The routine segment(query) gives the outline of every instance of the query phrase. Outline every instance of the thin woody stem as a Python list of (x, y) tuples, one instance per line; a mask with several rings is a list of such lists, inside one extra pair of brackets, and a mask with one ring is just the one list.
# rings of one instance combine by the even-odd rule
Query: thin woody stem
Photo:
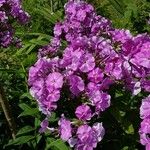
[(15, 139), (16, 129), (16, 125), (14, 119), (12, 115), (10, 106), (4, 92), (4, 90), (0, 84), (0, 104), (5, 115), (5, 117), (8, 123), (10, 131), (11, 131), (12, 138)]

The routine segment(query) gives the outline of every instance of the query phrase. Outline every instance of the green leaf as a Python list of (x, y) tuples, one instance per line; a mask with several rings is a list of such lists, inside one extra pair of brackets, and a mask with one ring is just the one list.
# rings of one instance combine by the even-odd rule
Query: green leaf
[(36, 128), (40, 126), (41, 121), (37, 118), (35, 118), (34, 124)]
[(57, 139), (59, 140), (56, 140), (47, 145), (45, 150), (70, 150), (70, 148), (66, 146), (66, 145), (61, 139)]
[(21, 95), (20, 99), (23, 99), (27, 97), (28, 99), (32, 100), (34, 98), (29, 94), (31, 93), (25, 93)]
[[(31, 107), (29, 107), (27, 104), (23, 103), (22, 104), (19, 104), (19, 106), (22, 110), (25, 110), (19, 115), (20, 118), (21, 116), (27, 116), (30, 115), (35, 117), (35, 115), (38, 115), (39, 114), (39, 110), (37, 108), (31, 108)], [(36, 117), (37, 117), (37, 116)]]
[(132, 124), (130, 124), (127, 128), (126, 126), (125, 132), (128, 134), (134, 134), (134, 128)]
[(129, 150), (129, 148), (130, 147), (126, 146), (121, 149), (122, 150)]
[(5, 146), (15, 145), (19, 145), (24, 144), (34, 139), (35, 137), (36, 136), (26, 135), (28, 136), (23, 136), (19, 137), (14, 140), (10, 140), (8, 144)]
[(36, 138), (37, 143), (39, 143), (42, 137), (43, 136), (39, 134)]
[(28, 33), (29, 32), (26, 33), (22, 32), (24, 33), (19, 32), (15, 33), (20, 36), (20, 35), (31, 36), (41, 36), (48, 40), (50, 40), (51, 36), (47, 34), (39, 33), (30, 33), (32, 32)]
[(53, 112), (48, 120), (50, 121), (48, 122), (55, 122), (59, 120), (59, 119), (60, 118), (56, 117), (56, 113)]
[(20, 135), (25, 134), (35, 130), (33, 127), (30, 126), (26, 126), (22, 128), (17, 132), (16, 136), (17, 134), (17, 136)]
[(62, 15), (63, 15), (62, 11), (59, 10), (53, 13), (53, 11), (52, 13), (50, 7), (47, 6), (47, 8), (43, 7), (37, 8), (36, 11), (39, 15), (43, 16), (46, 20), (53, 24), (54, 24), (59, 21), (62, 20)]
[(125, 9), (125, 7), (123, 1), (115, 0), (108, 0), (113, 7), (117, 10), (119, 14), (123, 16)]

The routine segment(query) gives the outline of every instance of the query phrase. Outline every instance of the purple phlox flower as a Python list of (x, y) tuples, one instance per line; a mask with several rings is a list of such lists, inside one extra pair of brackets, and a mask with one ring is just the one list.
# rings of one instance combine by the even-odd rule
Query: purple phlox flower
[(38, 100), (40, 100), (40, 99), (42, 95), (44, 90), (45, 90), (44, 85), (44, 80), (42, 79), (38, 79), (40, 80), (36, 80), (34, 83), (34, 87), (33, 85), (30, 89), (30, 94), (35, 98)]
[(0, 11), (0, 22), (4, 22), (9, 18), (5, 15), (7, 14), (3, 11)]
[(95, 91), (100, 89), (100, 84), (92, 83), (94, 82), (89, 82), (87, 85), (87, 93), (89, 94), (93, 92), (91, 91)]
[(59, 125), (59, 129), (61, 137), (64, 141), (68, 141), (71, 137), (72, 135), (72, 131), (71, 122), (63, 117), (59, 120), (58, 125)]
[(47, 73), (51, 72), (50, 71), (50, 67), (49, 69), (50, 65), (49, 60), (45, 58), (42, 58), (38, 60), (34, 65), (35, 66), (30, 67), (29, 72), (29, 76), (28, 81), (30, 86), (34, 85), (34, 84), (37, 79), (38, 81), (40, 77), (41, 78), (43, 79), (47, 77)]
[[(146, 144), (146, 150), (150, 150), (150, 144)], [(150, 24), (150, 23), (149, 22), (149, 24)]]
[(132, 82), (134, 83), (130, 83), (133, 85), (131, 90), (133, 95), (136, 95), (140, 93), (141, 91), (141, 83), (139, 82)]
[(96, 35), (97, 34), (101, 34), (102, 32), (106, 32), (110, 30), (111, 28), (111, 21), (101, 16), (96, 16), (95, 19), (96, 20), (92, 26), (91, 31), (92, 33)]
[(148, 80), (142, 80), (141, 83), (142, 88), (146, 91), (149, 92), (150, 92), (150, 81)]
[(150, 119), (148, 118), (149, 119), (145, 119), (141, 122), (141, 126), (139, 130), (140, 137), (140, 141), (142, 145), (145, 145), (150, 144), (150, 136), (149, 138), (150, 132)]
[(49, 123), (48, 124), (48, 119), (47, 118), (43, 120), (40, 125), (41, 127), (39, 130), (40, 133), (42, 133), (46, 131), (48, 127)]
[(148, 42), (143, 44), (141, 48), (140, 52), (139, 52), (134, 55), (134, 56), (135, 57), (130, 60), (135, 64), (139, 66), (144, 67), (149, 69), (150, 67), (150, 50), (149, 52), (150, 46), (150, 41)]
[(103, 111), (109, 107), (110, 107), (110, 102), (111, 96), (106, 93), (101, 93), (101, 97), (102, 98), (98, 97), (99, 99), (100, 100), (95, 103), (96, 110), (96, 112), (98, 115), (100, 111)]
[(103, 111), (110, 106), (110, 100), (111, 98), (109, 94), (108, 96), (108, 94), (103, 92), (99, 90), (94, 90), (89, 93), (89, 98), (91, 102), (96, 108), (96, 112), (99, 113), (99, 111)]
[(116, 57), (112, 60), (108, 62), (107, 63), (105, 68), (105, 72), (110, 76), (115, 77), (116, 80), (118, 80), (122, 79), (123, 75), (122, 68), (122, 62), (123, 64), (122, 58), (121, 60), (119, 56)]
[(142, 100), (142, 103), (140, 109), (140, 115), (141, 119), (144, 119), (149, 117), (150, 115), (150, 94), (149, 96)]
[(86, 55), (85, 53), (83, 60), (82, 59), (82, 64), (80, 68), (81, 71), (86, 73), (87, 72), (88, 72), (94, 69), (95, 65), (95, 60), (93, 56), (91, 55), (93, 54), (88, 53)]
[(74, 147), (75, 146), (77, 142), (77, 138), (70, 138), (68, 141), (70, 147)]
[(0, 7), (7, 1), (5, 0), (0, 0)]
[(52, 88), (52, 87), (56, 89), (58, 89), (62, 88), (63, 84), (63, 77), (61, 73), (57, 72), (52, 72), (54, 73), (51, 73), (47, 76), (46, 83), (47, 88)]
[[(38, 100), (39, 110), (43, 112), (42, 113), (48, 116), (50, 116), (52, 111), (54, 111), (57, 107), (56, 103), (51, 101), (46, 101), (46, 100), (41, 102), (39, 101)], [(43, 99), (42, 98), (42, 100), (43, 100)]]
[(56, 89), (52, 88), (50, 89), (48, 89), (48, 94), (47, 99), (48, 103), (49, 101), (53, 102), (57, 102), (60, 98), (60, 91)]
[(92, 128), (93, 128), (93, 129), (95, 132), (97, 136), (98, 142), (100, 142), (103, 138), (105, 134), (105, 130), (102, 124), (103, 123), (95, 123)]
[(88, 78), (91, 82), (98, 83), (103, 80), (104, 75), (101, 69), (100, 68), (96, 68), (94, 69), (90, 72), (88, 74)]
[(86, 121), (86, 120), (90, 120), (92, 116), (92, 112), (89, 106), (84, 104), (81, 105), (76, 108), (76, 109), (75, 113), (78, 118), (78, 119)]
[(60, 39), (56, 37), (54, 37), (55, 38), (52, 38), (51, 43), (52, 49), (53, 47), (55, 53), (57, 50), (61, 45)]
[(54, 28), (54, 34), (57, 38), (58, 37), (62, 34), (62, 24), (61, 23), (57, 23)]
[(76, 75), (71, 75), (69, 78), (70, 90), (73, 94), (77, 96), (80, 92), (84, 91), (84, 86), (85, 88), (84, 82), (81, 77), (80, 77)]
[(119, 42), (124, 43), (128, 40), (132, 38), (132, 35), (129, 30), (120, 29), (122, 30), (118, 29), (113, 29), (115, 30), (111, 31), (110, 32), (112, 36), (113, 40)]
[[(49, 44), (39, 49), (38, 56), (39, 59), (43, 57), (50, 56), (52, 56), (57, 52), (58, 48), (59, 47), (53, 47), (56, 45)], [(58, 42), (58, 44), (59, 44), (59, 43)]]
[(114, 84), (115, 81), (114, 81), (108, 77), (107, 77), (103, 79), (101, 84), (100, 85), (100, 90), (108, 90), (112, 84)]
[(78, 140), (76, 144), (76, 149), (79, 150), (94, 150), (92, 149), (96, 148), (98, 142), (102, 140), (103, 137), (105, 132), (103, 127), (101, 123), (96, 123), (92, 126), (94, 127), (91, 127), (87, 125), (83, 125), (78, 128), (77, 132)]
[(69, 47), (65, 49), (64, 53), (63, 58), (60, 63), (61, 63), (62, 67), (67, 67), (65, 68), (71, 70), (76, 71), (78, 69), (81, 63), (81, 60), (83, 56), (84, 52), (82, 50), (78, 49), (74, 51), (73, 52), (73, 48), (71, 47)]
[(77, 131), (78, 141), (76, 145), (76, 149), (79, 150), (84, 150), (82, 149), (89, 150), (93, 150), (93, 147), (94, 149), (97, 145), (97, 137), (90, 126), (87, 125), (83, 125), (79, 127)]

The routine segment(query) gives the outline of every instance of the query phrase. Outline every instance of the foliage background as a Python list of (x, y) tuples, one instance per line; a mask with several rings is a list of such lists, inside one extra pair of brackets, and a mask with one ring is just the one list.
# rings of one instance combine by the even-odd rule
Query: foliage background
[[(14, 22), (15, 30), (16, 28), (16, 36), (21, 37), (24, 46), (19, 49), (12, 47), (5, 49), (0, 48), (0, 85), (4, 88), (5, 94), (11, 106), (13, 116), (17, 126), (17, 139), (12, 141), (10, 132), (4, 115), (1, 106), (0, 109), (0, 149), (13, 150), (27, 149), (42, 150), (46, 149), (59, 150), (69, 150), (70, 148), (58, 138), (54, 138), (50, 133), (40, 135), (38, 132), (40, 123), (44, 116), (39, 112), (35, 100), (30, 96), (27, 83), (28, 70), (31, 65), (33, 65), (36, 60), (37, 52), (40, 47), (47, 44), (53, 35), (53, 28), (55, 23), (63, 19), (64, 13), (63, 6), (67, 0), (23, 0), (24, 9), (31, 15), (31, 20), (29, 24), (24, 27)], [(102, 150), (140, 150), (144, 149), (139, 143), (138, 129), (140, 121), (139, 114), (139, 108), (143, 95), (139, 95), (135, 97), (132, 97), (129, 92), (124, 91), (121, 85), (117, 87), (112, 87), (110, 92), (112, 97), (112, 106), (102, 114), (100, 120), (104, 122), (104, 126), (106, 130), (106, 134), (103, 141), (98, 145), (97, 150), (101, 149)], [(89, 3), (93, 4), (96, 9), (97, 13), (110, 19), (115, 27), (120, 28), (130, 29), (133, 34), (148, 32), (150, 32), (150, 26), (147, 22), (150, 17), (150, 0), (87, 0)], [(56, 124), (58, 118), (57, 114), (54, 113), (50, 119), (50, 124)]]

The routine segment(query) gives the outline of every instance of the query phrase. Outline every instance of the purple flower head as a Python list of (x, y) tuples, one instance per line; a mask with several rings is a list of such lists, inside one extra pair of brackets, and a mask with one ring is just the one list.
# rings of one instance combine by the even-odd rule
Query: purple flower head
[(48, 103), (49, 101), (53, 102), (57, 102), (60, 98), (60, 91), (56, 89), (48, 89), (48, 94), (47, 99)]
[(76, 75), (71, 75), (69, 78), (70, 90), (73, 94), (77, 96), (80, 92), (84, 91), (84, 82), (81, 77), (80, 77)]
[(101, 69), (97, 68), (95, 69), (90, 72), (89, 71), (88, 78), (91, 82), (98, 83), (103, 80), (104, 75)]
[(105, 133), (105, 129), (103, 127), (102, 123), (95, 123), (92, 128), (93, 128), (93, 129), (95, 132), (97, 136), (98, 142), (100, 142), (103, 138)]
[(135, 64), (139, 66), (144, 67), (150, 69), (150, 50), (149, 52), (150, 46), (150, 38), (149, 41), (145, 43), (143, 43), (142, 47), (141, 47), (139, 52), (135, 54), (133, 59), (131, 61)]
[[(39, 101), (38, 100), (39, 110), (43, 112), (42, 113), (48, 116), (50, 116), (52, 111), (53, 111), (57, 108), (57, 104), (53, 102), (49, 101), (45, 101), (47, 100), (41, 102)], [(43, 100), (42, 98), (41, 100)]]
[[(61, 101), (64, 105), (67, 100), (73, 101), (75, 108), (76, 106), (75, 114), (79, 121), (75, 121), (70, 118), (73, 122), (70, 121), (63, 116), (61, 118), (58, 123), (59, 127), (59, 133), (61, 138), (77, 150), (93, 150), (102, 139), (105, 133), (102, 123), (96, 123), (92, 126), (88, 126), (97, 118), (93, 118), (94, 116), (98, 116), (110, 106), (110, 101), (111, 97), (108, 92), (112, 84), (118, 85), (123, 85), (123, 87), (127, 88), (132, 92), (133, 96), (138, 94), (143, 90), (150, 92), (150, 85), (149, 81), (150, 75), (150, 36), (145, 34), (140, 34), (136, 36), (131, 35), (130, 31), (122, 29), (116, 29), (112, 27), (110, 20), (96, 14), (93, 7), (82, 0), (70, 0), (65, 6), (65, 15), (64, 20), (56, 24), (54, 28), (54, 36), (49, 44), (40, 49), (38, 55), (39, 60), (29, 69), (29, 80), (30, 92), (37, 101), (40, 110), (48, 117), (53, 111), (56, 111), (58, 100), (62, 97)], [(139, 131), (142, 144), (149, 150), (150, 140), (149, 136), (150, 132), (150, 118), (149, 96), (143, 100), (140, 110), (140, 115), (143, 120)], [(0, 45), (7, 47), (13, 39), (12, 36), (14, 32), (7, 23), (9, 18), (3, 9), (0, 12), (0, 23), (2, 24), (0, 30)], [(11, 16), (21, 21), (26, 20), (27, 13), (22, 12), (22, 8), (20, 5), (20, 1), (16, 0), (15, 1), (9, 0), (11, 12)], [(48, 127), (46, 119), (41, 125), (41, 132), (44, 132)], [(69, 110), (64, 109), (65, 113), (69, 116), (71, 116)], [(66, 108), (59, 105), (58, 109)], [(69, 92), (64, 88), (69, 88), (71, 92)], [(3, 7), (4, 0), (0, 4)]]
[(143, 80), (142, 82), (141, 80), (141, 85), (144, 90), (148, 92), (150, 92), (150, 81), (148, 80)]
[(112, 36), (113, 40), (119, 42), (124, 43), (128, 40), (132, 38), (132, 35), (129, 30), (120, 29), (122, 30), (118, 29), (113, 30), (115, 31), (111, 31)]
[(4, 22), (9, 18), (5, 15), (7, 14), (3, 11), (0, 11), (0, 22)]
[(82, 72), (86, 72), (85, 73), (90, 71), (94, 69), (95, 65), (95, 60), (93, 56), (91, 55), (93, 54), (88, 53), (86, 54), (85, 55), (82, 61), (83, 61), (81, 66), (80, 69)]
[(139, 94), (141, 91), (141, 83), (140, 82), (130, 81), (132, 82), (128, 83), (127, 88), (131, 90), (132, 94), (135, 95)]
[(110, 99), (111, 99), (110, 95), (109, 95), (106, 93), (104, 93), (102, 92), (99, 98), (99, 99), (95, 104), (96, 108), (96, 112), (99, 113), (101, 111), (103, 111), (110, 106)]
[(70, 139), (72, 135), (72, 131), (71, 122), (63, 117), (59, 120), (58, 125), (59, 125), (59, 129), (61, 137), (64, 141), (68, 141), (69, 139), (69, 137)]
[(58, 37), (62, 34), (62, 24), (61, 23), (57, 23), (54, 28), (54, 34), (57, 38)]
[(76, 145), (76, 149), (79, 150), (84, 150), (82, 149), (89, 150), (93, 150), (93, 148), (96, 148), (98, 142), (102, 140), (103, 137), (105, 132), (103, 127), (101, 123), (96, 123), (92, 126), (94, 127), (91, 127), (87, 125), (83, 125), (78, 128), (77, 132), (78, 140)]
[(150, 144), (147, 144), (146, 146), (146, 150), (150, 150)]
[(148, 97), (142, 100), (142, 103), (140, 109), (140, 115), (141, 119), (145, 119), (149, 117), (150, 115), (150, 94)]
[(89, 93), (89, 97), (91, 102), (96, 108), (96, 112), (99, 113), (101, 111), (103, 111), (110, 106), (110, 100), (111, 98), (109, 94), (108, 96), (108, 94), (98, 90), (94, 90)]
[(7, 1), (5, 0), (0, 0), (0, 7)]
[(87, 93), (88, 95), (92, 94), (92, 92), (100, 89), (100, 84), (92, 83), (94, 82), (89, 82), (87, 85)]
[(150, 119), (148, 118), (149, 119), (145, 119), (141, 122), (141, 126), (139, 130), (140, 138), (140, 140), (141, 144), (145, 145), (150, 144), (150, 136), (149, 138), (150, 130)]
[(83, 149), (87, 150), (91, 150), (97, 146), (97, 141), (98, 143), (97, 139), (97, 135), (96, 137), (95, 131), (94, 133), (93, 130), (90, 126), (86, 125), (83, 125), (79, 127), (77, 131), (78, 141), (76, 145), (76, 149), (79, 150), (83, 150)]
[(78, 69), (81, 63), (81, 60), (84, 53), (82, 50), (78, 49), (74, 51), (72, 47), (67, 47), (69, 48), (66, 48), (64, 52), (63, 59), (62, 58), (61, 63), (62, 67), (67, 67), (65, 68), (71, 70), (76, 71)]
[(57, 67), (57, 59), (52, 59), (40, 58), (33, 67), (30, 68), (29, 73), (29, 78), (28, 80), (31, 87), (30, 90), (31, 95), (38, 100), (39, 108), (44, 114), (50, 114), (53, 109), (54, 111), (57, 107), (56, 102), (59, 100), (60, 96), (60, 91), (59, 91), (63, 84), (63, 76), (59, 73), (57, 72), (49, 73), (53, 70), (54, 66)]
[(61, 74), (58, 72), (52, 72), (54, 73), (50, 73), (47, 78), (46, 80), (46, 84), (47, 88), (52, 88), (52, 87), (56, 89), (62, 88), (63, 84), (63, 78), (62, 74)]
[(78, 118), (78, 119), (86, 121), (86, 120), (90, 120), (92, 116), (92, 113), (90, 107), (87, 105), (83, 104), (83, 105), (78, 106), (76, 109), (75, 113)]
[(91, 32), (96, 35), (98, 34), (99, 35), (101, 33), (105, 32), (105, 33), (109, 31), (112, 27), (111, 26), (111, 21), (101, 16), (96, 16), (95, 19), (95, 21), (93, 25), (92, 24)]
[(39, 130), (40, 133), (42, 133), (46, 131), (48, 126), (48, 124), (49, 124), (47, 119), (44, 119), (41, 123), (40, 125), (41, 127)]
[(30, 89), (30, 94), (35, 98), (38, 100), (40, 100), (42, 96), (44, 89), (44, 80), (42, 79), (40, 79), (34, 82), (34, 87), (33, 85)]
[(122, 71), (122, 63), (123, 61), (119, 58), (121, 57), (118, 56), (114, 57), (114, 59), (112, 59), (109, 63), (108, 61), (105, 68), (106, 74), (107, 72), (109, 76), (115, 77), (116, 80), (120, 80), (122, 77), (123, 76)]
[(105, 78), (104, 78), (100, 86), (100, 90), (108, 90), (113, 83), (114, 85), (114, 81), (108, 77), (107, 77)]
[[(3, 48), (10, 46), (12, 44), (14, 45), (17, 41), (14, 35), (15, 35), (15, 31), (12, 25), (12, 21), (16, 21), (20, 24), (24, 24), (28, 22), (30, 17), (29, 18), (29, 14), (22, 9), (21, 2), (20, 0), (0, 0), (0, 47), (5, 47)], [(11, 17), (11, 21), (10, 19)]]
[(35, 81), (40, 79), (41, 78), (43, 79), (47, 77), (47, 73), (51, 72), (50, 71), (50, 67), (49, 69), (50, 65), (49, 60), (44, 58), (42, 58), (38, 60), (34, 65), (35, 66), (30, 67), (29, 72), (29, 76), (28, 81), (30, 86), (34, 85)]

